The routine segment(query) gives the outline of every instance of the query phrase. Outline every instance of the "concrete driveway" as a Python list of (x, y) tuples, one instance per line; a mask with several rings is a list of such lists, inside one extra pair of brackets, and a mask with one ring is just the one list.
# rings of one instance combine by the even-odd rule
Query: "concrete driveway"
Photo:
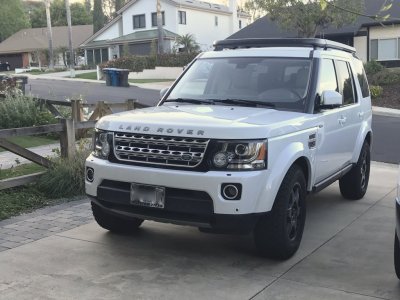
[[(337, 184), (309, 198), (307, 223), (301, 248), (293, 258), (282, 263), (257, 257), (250, 236), (209, 235), (201, 233), (195, 228), (145, 222), (140, 232), (133, 236), (119, 236), (108, 233), (92, 222), (18, 247), (0, 252), (0, 299), (306, 299), (400, 299), (400, 284), (395, 276), (393, 268), (393, 245), (395, 221), (394, 204), (396, 177), (398, 170), (396, 166), (373, 163), (368, 195), (362, 200), (354, 202), (341, 199)], [(89, 205), (82, 205), (75, 209), (84, 216)]]

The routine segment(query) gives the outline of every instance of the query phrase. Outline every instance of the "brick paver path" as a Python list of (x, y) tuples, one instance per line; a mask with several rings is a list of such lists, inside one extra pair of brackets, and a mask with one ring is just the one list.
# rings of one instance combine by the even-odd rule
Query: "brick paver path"
[(9, 249), (13, 248), (74, 228), (90, 222), (93, 220), (92, 214), (90, 208), (89, 200), (84, 199), (38, 210), (30, 214), (25, 215), (13, 218), (0, 222), (0, 252)]

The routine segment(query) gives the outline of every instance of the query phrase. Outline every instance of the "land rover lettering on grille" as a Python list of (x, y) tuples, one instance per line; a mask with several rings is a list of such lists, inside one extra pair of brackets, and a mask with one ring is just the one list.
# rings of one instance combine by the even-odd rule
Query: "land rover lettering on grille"
[(156, 129), (154, 129), (150, 127), (146, 126), (137, 126), (127, 125), (129, 126), (119, 125), (119, 130), (131, 131), (136, 132), (155, 132), (159, 134), (164, 133), (172, 134), (189, 135), (193, 135), (204, 136), (205, 134), (204, 130), (184, 129), (178, 128), (180, 129), (166, 128), (159, 127)]

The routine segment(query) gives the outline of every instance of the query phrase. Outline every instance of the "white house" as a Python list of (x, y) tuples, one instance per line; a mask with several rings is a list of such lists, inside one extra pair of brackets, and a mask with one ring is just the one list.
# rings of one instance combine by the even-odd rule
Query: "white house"
[[(163, 17), (164, 39), (164, 44), (167, 51), (172, 51), (177, 35), (193, 34), (197, 42), (203, 50), (211, 49), (214, 41), (226, 38), (246, 26), (250, 23), (250, 15), (239, 10), (236, 0), (227, 0), (228, 5), (224, 5), (195, 0), (161, 0), (161, 8)], [(81, 47), (85, 49), (87, 63), (92, 65), (107, 61), (112, 58), (120, 57), (125, 52), (141, 55), (149, 54), (157, 41), (158, 33), (157, 29), (156, 0), (131, 0), (117, 14), (115, 18), (99, 31), (84, 42)]]

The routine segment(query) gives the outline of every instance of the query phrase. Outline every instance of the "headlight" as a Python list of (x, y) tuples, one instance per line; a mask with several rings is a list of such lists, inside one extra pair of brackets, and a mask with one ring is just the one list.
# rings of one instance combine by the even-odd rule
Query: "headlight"
[(94, 134), (93, 143), (93, 155), (99, 158), (106, 159), (107, 159), (111, 149), (109, 144), (112, 144), (112, 140), (113, 136), (112, 133), (96, 129)]
[(221, 170), (254, 170), (265, 169), (267, 166), (267, 140), (259, 140), (255, 141), (218, 141), (217, 144), (216, 150), (212, 156), (211, 163), (214, 169)]

